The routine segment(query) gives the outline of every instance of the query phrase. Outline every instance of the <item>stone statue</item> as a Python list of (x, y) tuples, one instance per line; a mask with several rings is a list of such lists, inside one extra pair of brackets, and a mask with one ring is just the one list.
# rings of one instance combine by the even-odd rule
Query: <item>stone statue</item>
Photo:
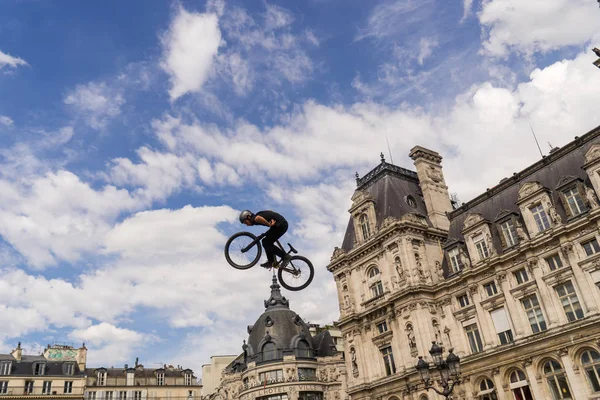
[(398, 287), (398, 281), (396, 276), (392, 276), (391, 279), (392, 287), (393, 289), (397, 289)]
[(600, 205), (598, 201), (598, 199), (594, 191), (591, 187), (586, 186), (586, 198), (588, 205), (591, 209), (595, 209), (599, 207)]
[(412, 353), (412, 350), (416, 349), (416, 341), (412, 325), (408, 324), (406, 329), (409, 346)]
[(493, 240), (489, 232), (486, 232), (486, 240), (488, 244), (491, 255), (497, 255), (497, 253), (494, 245)]
[(553, 206), (551, 202), (547, 201), (546, 202), (546, 206), (548, 210), (550, 218), (553, 223), (553, 224), (557, 225), (562, 223), (562, 220), (560, 216), (557, 212), (555, 207)]
[(353, 346), (351, 349), (350, 347), (351, 360), (353, 372), (353, 377), (357, 378), (358, 376), (359, 378), (359, 372), (357, 363), (357, 359), (355, 349)]
[(461, 248), (460, 247), (459, 251), (461, 263), (463, 264), (463, 268), (467, 269), (471, 267), (471, 263), (469, 258), (465, 251)]
[(415, 253), (415, 257), (417, 269), (414, 275), (418, 277), (419, 280), (424, 281), (426, 280), (426, 277), (421, 263), (419, 254), (417, 253)]
[(437, 274), (439, 279), (442, 280), (444, 279), (444, 274), (442, 266), (442, 264), (438, 261), (435, 262), (436, 270)]
[(399, 257), (396, 257), (395, 260), (395, 267), (397, 272), (400, 279), (403, 279), (404, 277), (404, 270), (403, 272), (401, 261)]
[(516, 221), (516, 232), (518, 237), (520, 241), (524, 241), (529, 239), (527, 234), (519, 221)]

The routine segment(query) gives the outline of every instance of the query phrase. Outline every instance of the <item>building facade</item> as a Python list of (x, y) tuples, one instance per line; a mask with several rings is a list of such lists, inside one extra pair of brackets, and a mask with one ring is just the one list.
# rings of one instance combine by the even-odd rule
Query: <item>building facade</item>
[(204, 397), (213, 394), (220, 383), (222, 374), (225, 369), (232, 361), (236, 359), (237, 355), (217, 355), (211, 357), (211, 363), (202, 366), (202, 396)]
[(24, 355), (20, 344), (9, 354), (0, 354), (0, 398), (5, 399), (42, 398), (59, 399), (84, 399), (85, 377), (84, 372), (86, 364), (87, 352), (85, 345), (78, 349), (68, 346), (48, 346), (41, 355)]
[(332, 324), (323, 325), (315, 324), (309, 324), (309, 330), (312, 336), (315, 336), (327, 330), (331, 336), (336, 347), (337, 351), (343, 353), (344, 351), (344, 344), (342, 335), (341, 331), (335, 322)]
[(191, 369), (183, 369), (182, 367), (166, 366), (156, 369), (146, 368), (137, 362), (132, 368), (126, 365), (122, 368), (86, 368), (86, 381), (85, 400), (188, 400), (199, 399), (201, 394), (201, 387)]
[(325, 330), (313, 336), (308, 325), (303, 321), (301, 317), (289, 308), (289, 301), (281, 295), (280, 287), (274, 274), (269, 299), (265, 301), (265, 310), (253, 325), (248, 326), (248, 342), (244, 341), (242, 348), (243, 352), (224, 370), (220, 385), (208, 399), (213, 400), (340, 400), (346, 399), (345, 382), (345, 365), (342, 353), (338, 352), (330, 332)]
[(559, 149), (460, 207), (450, 200), (438, 153), (418, 146), (410, 151), (417, 172), (389, 164), (382, 158), (382, 163), (362, 178), (357, 177), (357, 188), (353, 196), (348, 227), (341, 247), (335, 249), (328, 269), (333, 275), (337, 285), (341, 316), (338, 324), (344, 337), (348, 375), (347, 391), (351, 399), (418, 400), (442, 398), (432, 391), (426, 391), (414, 367), (420, 355), (429, 358), (428, 351), (434, 341), (461, 357), (462, 382), (454, 391), (454, 399), (500, 399), (505, 400), (589, 399), (600, 398), (600, 209), (597, 195), (600, 191), (600, 126)]

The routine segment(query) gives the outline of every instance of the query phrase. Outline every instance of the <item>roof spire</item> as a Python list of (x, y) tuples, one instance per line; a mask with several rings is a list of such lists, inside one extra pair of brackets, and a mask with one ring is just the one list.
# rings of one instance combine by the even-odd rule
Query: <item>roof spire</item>
[(383, 152), (380, 153), (381, 162), (384, 163), (385, 163), (385, 158)]
[(277, 278), (275, 274), (273, 274), (272, 283), (270, 287), (271, 289), (271, 294), (269, 299), (264, 301), (264, 303), (266, 310), (277, 308), (289, 308), (289, 302), (286, 298), (281, 295), (280, 286), (278, 283)]

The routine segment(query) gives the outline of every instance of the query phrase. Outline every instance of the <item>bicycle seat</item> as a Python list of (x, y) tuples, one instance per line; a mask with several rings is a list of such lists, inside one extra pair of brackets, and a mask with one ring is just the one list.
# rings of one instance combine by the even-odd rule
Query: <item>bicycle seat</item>
[(298, 252), (290, 243), (287, 243), (290, 248), (291, 251), (295, 254), (299, 253)]

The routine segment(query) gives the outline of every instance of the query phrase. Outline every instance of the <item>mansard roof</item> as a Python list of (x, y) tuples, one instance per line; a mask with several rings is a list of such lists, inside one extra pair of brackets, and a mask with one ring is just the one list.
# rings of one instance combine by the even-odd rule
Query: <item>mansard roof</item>
[[(510, 178), (502, 180), (500, 184), (490, 189), (448, 214), (450, 220), (449, 239), (464, 240), (462, 233), (464, 223), (469, 215), (477, 213), (487, 220), (494, 221), (501, 215), (511, 212), (521, 214), (517, 203), (520, 189), (524, 184), (531, 182), (537, 182), (549, 191), (557, 211), (562, 218), (566, 220), (566, 214), (555, 188), (562, 186), (565, 182), (565, 178), (571, 181), (581, 180), (590, 186), (589, 178), (583, 167), (586, 162), (585, 155), (592, 145), (600, 144), (600, 126), (578, 138), (559, 149), (553, 150), (551, 154), (544, 157), (539, 161), (514, 175)], [(491, 229), (495, 247), (500, 253), (502, 249), (497, 230)], [(444, 259), (443, 266), (447, 272), (447, 263)]]
[[(415, 213), (426, 216), (427, 212), (416, 172), (388, 163), (382, 158), (381, 163), (371, 171), (361, 178), (357, 177), (357, 191), (360, 190), (367, 192), (375, 201), (376, 226), (379, 227), (386, 217), (394, 217), (399, 219), (406, 214)], [(352, 219), (350, 217), (342, 245), (342, 249), (348, 251), (353, 248), (356, 236)], [(415, 200), (416, 209), (409, 205), (407, 201), (409, 195)]]
[[(34, 365), (37, 363), (44, 363), (45, 365), (44, 374), (39, 376), (83, 376), (83, 371), (80, 370), (76, 361), (50, 361), (42, 356), (28, 355), (22, 355), (20, 362), (10, 354), (0, 354), (0, 361), (11, 361), (11, 367), (10, 376), (34, 376)], [(65, 364), (69, 364), (74, 365), (73, 374), (67, 374)]]

